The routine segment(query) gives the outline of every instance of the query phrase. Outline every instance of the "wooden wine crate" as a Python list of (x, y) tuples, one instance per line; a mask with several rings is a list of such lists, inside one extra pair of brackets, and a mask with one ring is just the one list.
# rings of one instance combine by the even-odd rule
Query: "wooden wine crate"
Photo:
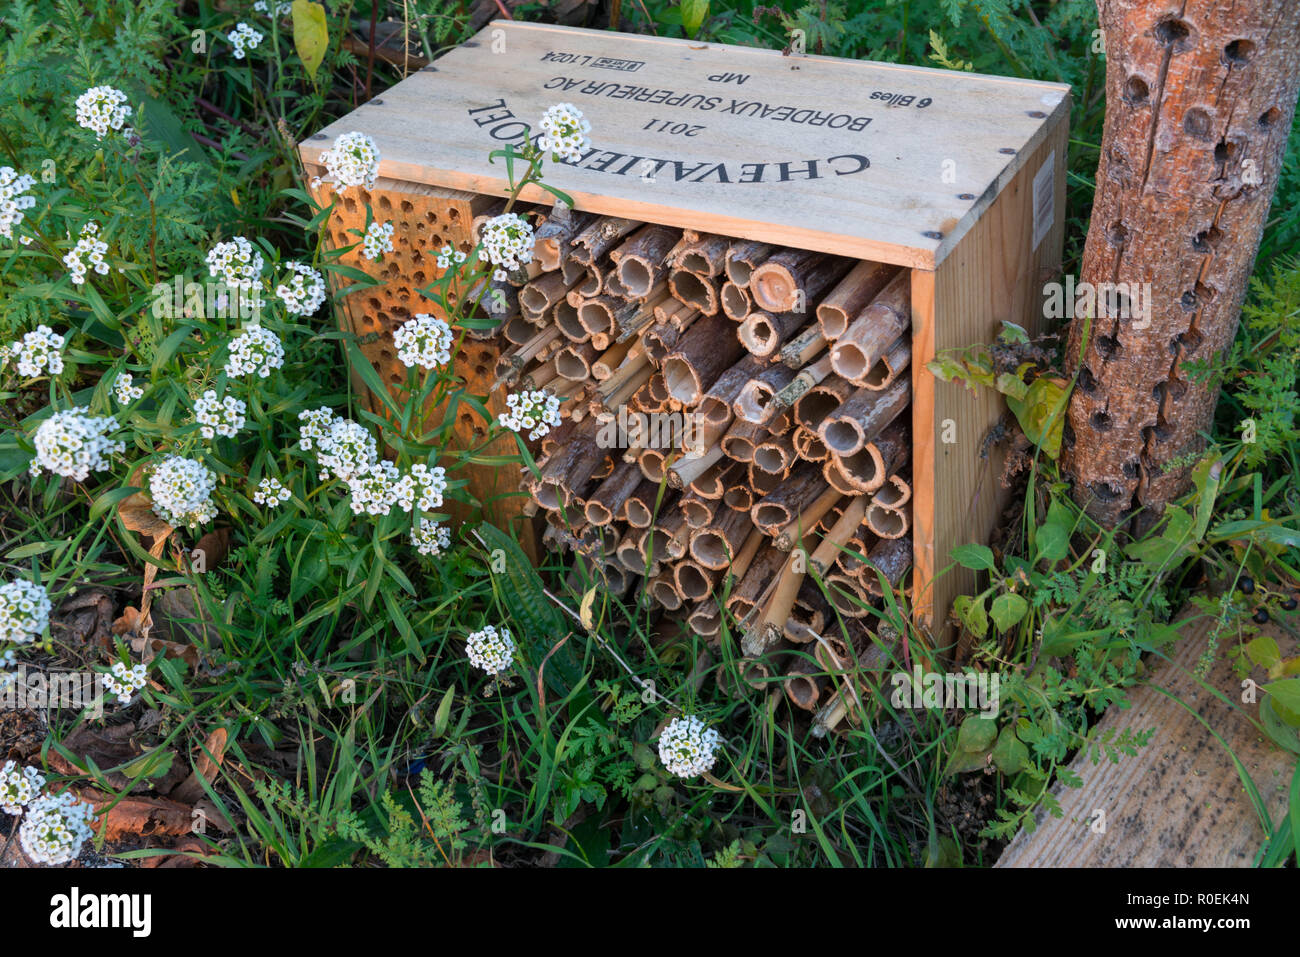
[[(334, 209), (329, 228), (336, 245), (353, 245), (370, 201), (378, 220), (395, 222), (394, 247), (378, 274), (389, 283), (344, 299), (349, 321), (382, 376), (402, 376), (388, 333), (413, 313), (437, 310), (413, 291), (439, 275), (432, 264), (443, 242), (469, 250), (469, 222), (484, 203), (508, 193), (505, 163), (488, 161), (489, 151), (524, 141), (547, 106), (570, 101), (590, 119), (593, 149), (574, 164), (548, 163), (546, 181), (572, 197), (578, 210), (893, 264), (911, 269), (912, 337), (913, 602), (919, 622), (940, 626), (953, 598), (972, 585), (971, 573), (956, 568), (936, 580), (957, 544), (986, 540), (1002, 506), (999, 453), (986, 454), (985, 437), (1004, 409), (999, 396), (936, 381), (925, 365), (937, 352), (993, 339), (1002, 320), (1042, 328), (1041, 285), (1059, 270), (1063, 234), (1069, 87), (1035, 81), (516, 22), (494, 22), (464, 44), (303, 142), (299, 151), (309, 175), (323, 172), (320, 156), (341, 133), (358, 130), (372, 136), (381, 154), (381, 180), (370, 192), (351, 190)], [(470, 489), (505, 518), (523, 506), (504, 470), (483, 466), (471, 474)], [(458, 369), (478, 395), (487, 392), (497, 354), (492, 344), (471, 343)], [(478, 445), (480, 425), (467, 416), (457, 424), (457, 443)], [(550, 206), (553, 196), (533, 187), (521, 199)], [(352, 252), (343, 261), (374, 274), (376, 268)], [(317, 195), (326, 204), (335, 197), (326, 184)], [(502, 409), (500, 389), (488, 407)]]

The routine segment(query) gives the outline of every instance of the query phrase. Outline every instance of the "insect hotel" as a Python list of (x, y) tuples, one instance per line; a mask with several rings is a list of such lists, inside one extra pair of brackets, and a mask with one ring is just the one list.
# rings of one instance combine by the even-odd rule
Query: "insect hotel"
[[(593, 147), (573, 163), (547, 162), (545, 181), (573, 198), (572, 210), (531, 186), (515, 206), (537, 226), (533, 262), (505, 288), (497, 329), (465, 344), (456, 370), (496, 415), (512, 390), (544, 388), (563, 398), (563, 422), (536, 445), (540, 477), (494, 466), (468, 466), (469, 489), (495, 522), (515, 524), (527, 544), (578, 550), (603, 569), (612, 591), (631, 592), (686, 617), (694, 631), (717, 640), (725, 613), (745, 655), (756, 658), (833, 625), (836, 611), (859, 630), (884, 581), (906, 589), (916, 623), (938, 629), (973, 573), (947, 568), (954, 545), (986, 540), (1000, 511), (999, 461), (984, 439), (1003, 411), (999, 396), (937, 381), (925, 366), (940, 351), (992, 340), (1005, 319), (1035, 330), (1042, 326), (1040, 285), (1060, 268), (1069, 88), (1040, 82), (524, 23), (499, 22), (300, 145), (308, 176), (325, 173), (319, 157), (340, 134), (355, 130), (371, 135), (381, 154), (380, 179), (369, 192), (315, 186), (335, 246), (354, 246), (370, 203), (376, 221), (394, 223), (394, 251), (375, 264), (351, 251), (342, 260), (383, 282), (342, 299), (346, 321), (384, 381), (405, 382), (390, 333), (414, 314), (439, 310), (416, 290), (439, 278), (438, 250), (448, 244), (467, 253), (509, 191), (504, 163), (488, 152), (528, 139), (549, 105), (571, 102), (590, 120)], [(466, 409), (456, 411), (455, 438), (460, 447), (482, 447), (487, 424)], [(812, 708), (817, 686), (809, 681), (791, 699)], [(485, 451), (513, 452), (510, 435)], [(830, 597), (815, 585), (814, 563)]]

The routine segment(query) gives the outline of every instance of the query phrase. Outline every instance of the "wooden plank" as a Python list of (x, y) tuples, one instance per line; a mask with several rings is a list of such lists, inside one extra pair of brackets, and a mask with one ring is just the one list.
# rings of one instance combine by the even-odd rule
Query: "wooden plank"
[[(1002, 395), (983, 387), (974, 396), (962, 385), (938, 382), (925, 367), (938, 352), (993, 341), (1005, 319), (1017, 323), (1034, 333), (1044, 330), (1041, 284), (1059, 273), (1064, 226), (1067, 112), (1058, 119), (1021, 169), (936, 272), (912, 271), (913, 347), (913, 529), (915, 558), (913, 602), (916, 620), (941, 630), (954, 596), (973, 591), (975, 573), (957, 566), (936, 578), (951, 562), (950, 549), (963, 543), (987, 541), (1007, 497), (1001, 486), (1002, 455), (995, 450), (986, 458), (980, 457), (986, 436), (1006, 408)], [(1040, 236), (1035, 244), (1035, 177), (1039, 177)]]
[[(381, 178), (371, 191), (352, 189), (340, 198), (326, 183), (313, 188), (313, 198), (323, 206), (336, 203), (327, 226), (330, 244), (336, 249), (357, 245), (338, 260), (379, 280), (383, 284), (346, 295), (351, 282), (331, 275), (344, 328), (358, 336), (359, 348), (386, 383), (405, 383), (408, 369), (396, 357), (391, 332), (420, 311), (447, 318), (440, 304), (417, 291), (443, 276), (435, 262), (439, 249), (448, 244), (463, 251), (471, 251), (470, 229), (473, 218), (491, 199), (432, 186)], [(525, 550), (535, 562), (539, 554), (535, 524), (521, 517), (527, 497), (519, 491), (518, 472), (492, 465), (472, 464), (448, 473), (450, 479), (467, 479), (467, 492), (483, 504), (482, 515), (502, 527), (515, 526)], [(502, 341), (466, 339), (452, 370), (463, 379), (469, 393), (483, 397), (493, 416), (505, 411), (505, 390), (491, 391)], [(458, 412), (449, 445), (452, 450), (476, 449), (480, 455), (513, 455), (517, 450), (512, 436), (504, 435), (484, 446), (487, 424), (466, 407)], [(367, 203), (376, 222), (393, 224), (393, 250), (374, 263), (361, 257), (360, 235), (365, 229)], [(374, 399), (354, 368), (353, 387), (374, 414), (385, 415), (383, 403)], [(458, 523), (478, 515), (478, 509), (449, 498), (444, 507)], [(425, 412), (425, 426), (432, 429), (444, 413), (431, 405)], [(324, 170), (307, 166), (308, 180)]]
[[(578, 209), (931, 270), (953, 251), (1068, 110), (1067, 87), (1057, 84), (826, 57), (786, 56), (774, 51), (515, 22), (495, 22), (468, 42), (312, 137), (300, 147), (305, 161), (314, 163), (341, 133), (360, 129), (377, 141), (383, 176), (500, 197), (507, 189), (504, 163), (488, 164), (487, 153), (509, 142), (522, 142), (548, 105), (573, 101), (592, 122), (594, 148), (575, 164), (552, 164), (547, 181), (574, 196)], [(522, 198), (547, 203), (549, 195), (533, 189)]]
[[(1199, 719), (1203, 719), (1223, 738), (1250, 774), (1274, 824), (1284, 817), (1295, 758), (1266, 740), (1250, 719), (1258, 720), (1258, 702), (1230, 706), (1200, 684), (1193, 674), (1208, 645), (1214, 619), (1188, 620), (1170, 659), (1154, 664), (1148, 683), (1132, 692), (1130, 709), (1111, 708), (1098, 724), (1098, 732), (1156, 729), (1150, 743), (1135, 756), (1095, 765), (1081, 753), (1070, 766), (1083, 780), (1082, 788), (1053, 788), (1065, 815), (1060, 819), (1040, 814), (1035, 832), (1021, 831), (1005, 849), (996, 867), (1251, 867), (1265, 835), (1230, 754)], [(1218, 645), (1216, 663), (1205, 679), (1210, 689), (1240, 703), (1242, 684), (1227, 656), (1236, 637), (1224, 634)], [(1279, 626), (1262, 629), (1276, 639), (1284, 655), (1295, 655), (1296, 642)], [(1105, 812), (1105, 833), (1098, 833), (1088, 824), (1099, 821), (1097, 810)], [(1261, 683), (1268, 680), (1258, 668), (1252, 678)]]

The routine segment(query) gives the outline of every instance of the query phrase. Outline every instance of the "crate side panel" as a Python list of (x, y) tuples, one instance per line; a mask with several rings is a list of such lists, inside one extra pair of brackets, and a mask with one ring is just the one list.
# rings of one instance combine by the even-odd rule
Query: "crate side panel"
[[(505, 163), (487, 161), (488, 151), (525, 138), (546, 107), (563, 100), (576, 104), (591, 121), (594, 148), (574, 164), (554, 164), (547, 181), (570, 194), (581, 209), (879, 261), (931, 268), (991, 204), (1064, 107), (1066, 86), (820, 57), (782, 57), (778, 51), (672, 42), (604, 32), (497, 22), (436, 62), (431, 71), (415, 74), (301, 144), (304, 157), (314, 162), (339, 134), (359, 129), (377, 140), (384, 175), (498, 196), (506, 191)], [(546, 201), (538, 191), (523, 198)]]
[[(993, 341), (1004, 319), (1017, 323), (1034, 333), (1044, 331), (1041, 284), (1059, 272), (1064, 231), (1065, 187), (1064, 168), (1069, 124), (1062, 118), (1002, 194), (936, 272), (914, 271), (913, 278), (914, 526), (916, 560), (915, 597), (918, 619), (941, 631), (954, 596), (973, 591), (974, 573), (958, 567), (935, 579), (951, 561), (951, 548), (967, 542), (986, 542), (1007, 498), (1000, 484), (1004, 456), (996, 448), (982, 455), (985, 439), (1006, 408), (1003, 397), (989, 388), (972, 395), (963, 385), (938, 382), (925, 367), (938, 352)], [(1039, 177), (1039, 241), (1035, 247), (1035, 177)], [(1042, 204), (1051, 196), (1051, 223)]]

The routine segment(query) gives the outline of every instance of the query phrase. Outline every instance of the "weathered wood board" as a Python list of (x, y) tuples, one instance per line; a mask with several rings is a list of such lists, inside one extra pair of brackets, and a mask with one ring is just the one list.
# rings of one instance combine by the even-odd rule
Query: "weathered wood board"
[[(1170, 660), (1155, 665), (1148, 683), (1131, 693), (1132, 708), (1111, 708), (1098, 724), (1101, 731), (1156, 729), (1149, 745), (1136, 756), (1095, 765), (1082, 754), (1070, 766), (1084, 781), (1082, 788), (1054, 788), (1065, 815), (1058, 819), (1042, 814), (1035, 832), (1021, 831), (1001, 854), (997, 867), (1251, 867), (1265, 836), (1230, 754), (1197, 717), (1203, 718), (1226, 742), (1249, 772), (1275, 824), (1283, 818), (1296, 758), (1271, 744), (1244, 715), (1258, 719), (1258, 703), (1228, 706), (1199, 684), (1193, 672), (1206, 647), (1213, 622), (1205, 618), (1187, 624)], [(1234, 702), (1241, 701), (1241, 681), (1226, 658), (1228, 640), (1226, 635), (1205, 683)], [(1280, 627), (1265, 629), (1276, 638), (1284, 654), (1295, 654), (1295, 643)], [(1097, 833), (1091, 825), (1100, 809), (1105, 815), (1105, 833)], [(1267, 680), (1259, 670), (1252, 677), (1259, 682)]]
[[(376, 140), (385, 177), (498, 196), (506, 194), (505, 163), (487, 164), (487, 151), (525, 140), (547, 106), (572, 101), (592, 122), (594, 147), (575, 164), (552, 166), (547, 181), (574, 197), (577, 209), (932, 270), (952, 251), (1068, 109), (1068, 87), (1050, 83), (816, 56), (785, 56), (775, 51), (502, 21), (301, 144), (304, 161), (313, 162), (342, 133), (359, 128)], [(551, 196), (534, 188), (523, 199), (550, 203)]]

